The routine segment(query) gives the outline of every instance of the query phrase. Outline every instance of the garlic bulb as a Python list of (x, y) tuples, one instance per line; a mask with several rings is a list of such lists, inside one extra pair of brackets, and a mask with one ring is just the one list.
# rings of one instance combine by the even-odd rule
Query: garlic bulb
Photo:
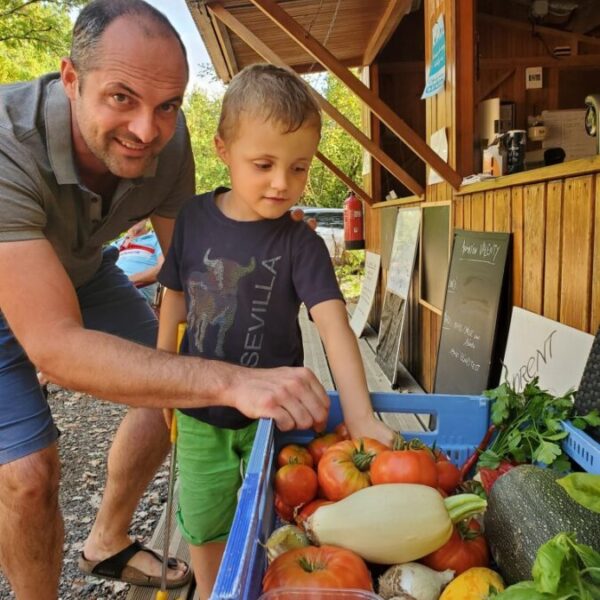
[(454, 577), (454, 571), (450, 570), (438, 572), (414, 561), (390, 567), (379, 579), (379, 595), (385, 600), (438, 600), (442, 590)]

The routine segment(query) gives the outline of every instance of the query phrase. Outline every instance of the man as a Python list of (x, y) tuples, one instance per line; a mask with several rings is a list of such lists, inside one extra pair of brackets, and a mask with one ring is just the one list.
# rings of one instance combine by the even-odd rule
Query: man
[[(59, 466), (56, 428), (37, 382), (35, 364), (50, 381), (132, 407), (118, 430), (108, 458), (108, 481), (96, 521), (84, 546), (80, 564), (84, 570), (112, 577), (156, 584), (161, 569), (158, 558), (131, 543), (126, 531), (140, 496), (164, 458), (169, 443), (159, 407), (234, 406), (250, 417), (273, 417), (280, 428), (323, 426), (329, 404), (324, 390), (309, 370), (289, 368), (265, 371), (155, 351), (156, 322), (150, 308), (108, 256), (102, 254), (102, 245), (148, 214), (165, 253), (171, 239), (173, 221), (181, 202), (193, 192), (193, 165), (187, 133), (180, 110), (189, 70), (181, 41), (165, 17), (141, 0), (96, 0), (85, 7), (75, 24), (71, 56), (62, 60), (60, 76), (51, 74), (33, 82), (0, 87), (0, 434), (0, 565), (19, 600), (56, 600), (62, 555), (63, 526), (58, 505)], [(170, 586), (182, 585), (189, 577), (188, 565), (172, 562), (168, 575)]]
[(149, 303), (153, 305), (158, 285), (157, 276), (164, 261), (164, 257), (157, 237), (154, 231), (148, 227), (149, 223), (148, 219), (144, 219), (129, 228), (125, 235), (111, 244), (119, 253), (116, 265), (126, 274), (128, 278), (140, 291)]

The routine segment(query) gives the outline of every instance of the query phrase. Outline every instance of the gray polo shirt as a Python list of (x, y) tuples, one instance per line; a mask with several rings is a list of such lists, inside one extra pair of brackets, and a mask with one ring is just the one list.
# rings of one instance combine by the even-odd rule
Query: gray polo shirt
[(174, 136), (144, 175), (139, 179), (120, 179), (107, 215), (102, 218), (102, 198), (79, 182), (72, 151), (70, 106), (58, 74), (52, 73), (34, 81), (0, 86), (0, 242), (41, 239), (49, 240), (75, 286), (80, 286), (91, 278), (100, 264), (103, 243), (113, 239), (141, 219), (153, 214), (175, 218), (182, 203), (194, 193), (194, 164), (187, 128), (181, 111)]

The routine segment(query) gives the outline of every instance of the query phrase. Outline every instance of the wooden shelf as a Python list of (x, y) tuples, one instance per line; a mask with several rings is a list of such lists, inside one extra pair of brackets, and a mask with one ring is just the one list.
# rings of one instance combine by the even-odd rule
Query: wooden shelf
[(423, 202), (423, 196), (410, 196), (408, 197), (399, 198), (392, 200), (388, 200), (372, 204), (371, 207), (373, 209), (390, 208), (389, 207), (409, 205), (417, 204)]

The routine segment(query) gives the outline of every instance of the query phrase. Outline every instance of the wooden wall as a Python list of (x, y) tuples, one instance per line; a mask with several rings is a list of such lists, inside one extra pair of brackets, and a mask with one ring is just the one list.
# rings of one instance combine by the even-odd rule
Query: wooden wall
[[(454, 205), (454, 227), (472, 230), (511, 232), (513, 241), (512, 258), (512, 304), (594, 335), (600, 326), (600, 158), (562, 164), (563, 175), (541, 180), (457, 196)], [(570, 176), (564, 172), (570, 167), (576, 172), (578, 165), (587, 166), (590, 162), (598, 172)]]

